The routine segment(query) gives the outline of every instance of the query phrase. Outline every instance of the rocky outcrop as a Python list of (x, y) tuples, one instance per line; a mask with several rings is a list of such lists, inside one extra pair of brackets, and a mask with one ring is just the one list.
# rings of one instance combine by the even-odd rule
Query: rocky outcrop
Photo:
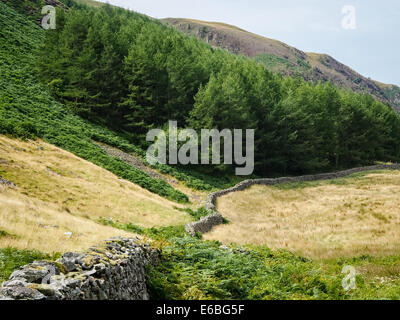
[(36, 261), (17, 270), (10, 276), (9, 280), (3, 283), (0, 292), (0, 300), (149, 300), (149, 295), (146, 284), (145, 271), (145, 266), (157, 264), (161, 253), (147, 244), (140, 243), (139, 239), (112, 238), (99, 245), (91, 247), (86, 253), (66, 253), (58, 260), (54, 262), (48, 261)]
[(326, 173), (313, 175), (309, 175), (294, 177), (284, 177), (273, 179), (269, 178), (257, 179), (252, 179), (243, 181), (233, 187), (215, 192), (212, 193), (207, 196), (205, 204), (205, 208), (213, 213), (196, 222), (193, 222), (185, 226), (185, 229), (189, 234), (194, 235), (198, 232), (205, 233), (210, 231), (213, 227), (224, 223), (224, 220), (221, 214), (216, 211), (216, 200), (222, 196), (230, 193), (244, 190), (254, 185), (275, 185), (284, 183), (305, 182), (323, 180), (327, 180), (345, 177), (355, 173), (380, 170), (400, 170), (400, 164), (392, 164), (388, 165), (378, 165), (355, 168), (347, 170), (330, 173)]
[(5, 179), (0, 176), (0, 185), (3, 185), (9, 187), (14, 187), (15, 189), (16, 185), (12, 182), (10, 181)]

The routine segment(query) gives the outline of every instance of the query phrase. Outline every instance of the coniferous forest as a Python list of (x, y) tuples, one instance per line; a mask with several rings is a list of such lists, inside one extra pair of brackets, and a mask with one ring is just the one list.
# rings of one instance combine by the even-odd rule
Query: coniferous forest
[[(330, 83), (310, 83), (303, 80), (271, 74), (263, 65), (247, 57), (234, 55), (226, 51), (214, 48), (144, 15), (105, 5), (102, 9), (83, 8), (57, 11), (57, 29), (46, 31), (46, 39), (41, 48), (37, 64), (41, 80), (50, 87), (54, 96), (80, 116), (126, 134), (132, 142), (145, 147), (145, 133), (152, 128), (163, 128), (169, 120), (177, 120), (180, 128), (208, 129), (215, 128), (220, 130), (227, 128), (255, 129), (255, 173), (260, 176), (319, 172), (364, 165), (379, 161), (399, 161), (400, 155), (400, 117), (393, 109), (369, 96), (339, 89)], [(230, 167), (222, 167), (222, 171), (229, 171)]]

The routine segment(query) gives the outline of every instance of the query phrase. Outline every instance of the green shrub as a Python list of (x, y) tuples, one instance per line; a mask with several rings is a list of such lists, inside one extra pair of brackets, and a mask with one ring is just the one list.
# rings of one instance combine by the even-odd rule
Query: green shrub
[(203, 217), (207, 216), (207, 215), (211, 214), (211, 212), (205, 208), (203, 207), (198, 208), (200, 209), (195, 210), (188, 208), (183, 208), (173, 207), (177, 210), (185, 212), (192, 216), (196, 221)]
[(103, 218), (99, 218), (99, 222), (105, 225), (112, 226), (112, 227), (142, 235), (152, 238), (156, 240), (166, 240), (177, 237), (182, 237), (186, 235), (183, 225), (173, 226), (158, 227), (146, 228), (138, 226), (132, 223), (124, 224), (107, 219)]
[(7, 248), (0, 248), (0, 284), (8, 279), (12, 272), (22, 266), (31, 263), (36, 260), (55, 260), (62, 256), (58, 253), (50, 254), (44, 254), (38, 251), (34, 250), (21, 250), (9, 247)]

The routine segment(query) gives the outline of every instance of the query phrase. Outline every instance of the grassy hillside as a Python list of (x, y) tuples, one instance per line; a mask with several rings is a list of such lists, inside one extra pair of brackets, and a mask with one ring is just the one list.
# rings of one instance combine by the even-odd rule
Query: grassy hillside
[(174, 26), (186, 34), (197, 37), (202, 40), (216, 47), (224, 48), (236, 54), (241, 54), (253, 58), (257, 61), (266, 65), (271, 71), (285, 75), (300, 76), (309, 81), (330, 81), (342, 88), (349, 88), (356, 92), (370, 93), (375, 97), (385, 103), (388, 103), (398, 111), (400, 108), (400, 102), (390, 98), (390, 94), (374, 81), (365, 77), (331, 57), (325, 54), (309, 53), (304, 52), (279, 41), (254, 34), (231, 25), (215, 22), (209, 22), (190, 19), (167, 18), (162, 20), (166, 23)]
[(384, 84), (377, 82), (378, 86), (380, 86), (385, 93), (392, 105), (394, 105), (397, 111), (400, 112), (400, 87), (399, 87), (395, 85), (390, 85)]
[(91, 0), (75, 0), (75, 2), (89, 6), (94, 7), (100, 7), (104, 5), (104, 2), (102, 2)]

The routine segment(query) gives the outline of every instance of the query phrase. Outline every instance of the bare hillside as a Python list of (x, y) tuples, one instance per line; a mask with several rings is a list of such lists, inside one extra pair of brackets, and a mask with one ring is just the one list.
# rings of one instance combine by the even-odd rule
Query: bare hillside
[(111, 236), (132, 236), (132, 234), (99, 223), (101, 218), (122, 223), (132, 223), (145, 227), (173, 225), (183, 224), (191, 220), (189, 215), (175, 209), (178, 205), (127, 181), (121, 179), (109, 172), (68, 152), (41, 141), (22, 141), (5, 137), (0, 135), (0, 177), (9, 183), (0, 183), (0, 231), (4, 232), (0, 239), (0, 247), (12, 246), (22, 249), (36, 249), (46, 252), (72, 250), (80, 250)]

